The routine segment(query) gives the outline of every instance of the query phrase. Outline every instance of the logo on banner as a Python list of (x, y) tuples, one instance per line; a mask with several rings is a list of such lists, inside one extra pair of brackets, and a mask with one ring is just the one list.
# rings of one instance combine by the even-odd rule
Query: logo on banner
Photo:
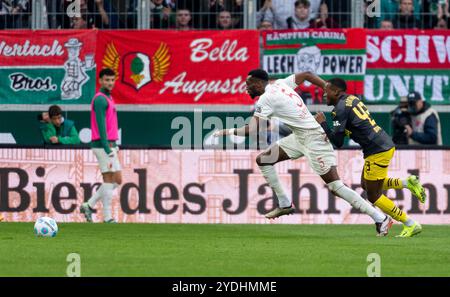
[(311, 72), (315, 74), (318, 72), (321, 60), (321, 50), (316, 46), (308, 46), (300, 48), (300, 49), (297, 54), (297, 63), (298, 71), (301, 72), (307, 72), (307, 71)]
[(89, 81), (89, 77), (86, 71), (95, 68), (94, 55), (92, 54), (86, 55), (84, 63), (80, 58), (80, 53), (83, 43), (79, 42), (78, 38), (72, 38), (64, 45), (67, 50), (68, 54), (68, 59), (64, 64), (65, 74), (63, 79), (61, 83), (61, 99), (79, 99), (82, 95), (82, 87)]
[[(319, 47), (314, 45), (312, 46), (307, 46), (301, 47), (297, 54), (296, 58), (296, 62), (298, 70), (295, 72), (310, 72), (318, 75), (319, 68), (321, 61), (321, 51)], [(304, 84), (307, 87), (311, 86), (311, 83), (309, 81), (305, 81)]]
[(118, 77), (119, 71), (119, 66), (122, 62), (121, 75), (121, 81), (125, 84), (133, 88), (138, 91), (143, 87), (153, 81), (158, 82), (162, 82), (170, 67), (170, 58), (171, 58), (167, 44), (161, 43), (156, 52), (151, 57), (145, 53), (139, 52), (130, 52), (125, 54), (121, 57), (113, 42), (112, 42), (107, 45), (105, 55), (103, 58), (103, 66), (113, 69)]

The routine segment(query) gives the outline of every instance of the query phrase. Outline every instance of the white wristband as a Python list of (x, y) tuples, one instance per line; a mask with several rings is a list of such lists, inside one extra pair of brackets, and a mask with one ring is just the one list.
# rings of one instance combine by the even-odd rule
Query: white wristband
[(228, 134), (230, 135), (234, 135), (236, 129), (234, 128), (232, 128), (228, 130)]

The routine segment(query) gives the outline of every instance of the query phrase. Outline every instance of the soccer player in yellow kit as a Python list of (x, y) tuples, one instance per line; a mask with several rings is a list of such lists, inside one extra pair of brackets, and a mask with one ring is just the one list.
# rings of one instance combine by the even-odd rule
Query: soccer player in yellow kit
[(332, 78), (326, 85), (324, 92), (324, 97), (328, 105), (334, 106), (332, 113), (334, 130), (328, 127), (324, 114), (320, 112), (315, 117), (317, 122), (321, 125), (330, 141), (337, 147), (342, 147), (345, 136), (348, 136), (360, 145), (363, 151), (365, 162), (361, 179), (361, 184), (364, 190), (367, 192), (368, 200), (394, 219), (403, 223), (404, 229), (397, 237), (411, 237), (421, 232), (422, 228), (420, 224), (409, 217), (406, 212), (397, 207), (392, 200), (385, 196), (382, 192), (383, 190), (408, 188), (416, 198), (417, 197), (423, 204), (426, 199), (426, 195), (422, 185), (420, 183), (417, 176), (411, 175), (405, 181), (398, 178), (388, 178), (388, 167), (395, 151), (395, 146), (391, 138), (372, 118), (367, 108), (361, 100), (355, 96), (346, 94), (346, 85), (345, 81), (339, 78)]

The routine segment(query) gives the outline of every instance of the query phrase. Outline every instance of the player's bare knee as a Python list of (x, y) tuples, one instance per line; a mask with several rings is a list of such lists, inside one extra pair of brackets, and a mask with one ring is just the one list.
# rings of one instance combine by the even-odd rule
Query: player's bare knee
[(116, 172), (115, 177), (114, 179), (116, 184), (121, 185), (122, 183), (122, 175), (119, 173), (118, 175)]

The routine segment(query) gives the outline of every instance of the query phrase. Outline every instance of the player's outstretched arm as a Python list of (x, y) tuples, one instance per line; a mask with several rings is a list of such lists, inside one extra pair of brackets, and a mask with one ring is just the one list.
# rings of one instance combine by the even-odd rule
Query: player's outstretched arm
[(260, 121), (264, 121), (257, 116), (253, 116), (250, 120), (249, 124), (243, 126), (239, 128), (235, 128), (227, 129), (216, 131), (213, 135), (216, 137), (227, 135), (248, 136), (248, 135), (256, 133), (261, 125), (260, 126)]
[(298, 85), (302, 84), (305, 80), (319, 87), (324, 89), (326, 85), (326, 81), (323, 80), (323, 79), (316, 75), (311, 72), (307, 71), (307, 72), (296, 73), (295, 76), (295, 83)]

